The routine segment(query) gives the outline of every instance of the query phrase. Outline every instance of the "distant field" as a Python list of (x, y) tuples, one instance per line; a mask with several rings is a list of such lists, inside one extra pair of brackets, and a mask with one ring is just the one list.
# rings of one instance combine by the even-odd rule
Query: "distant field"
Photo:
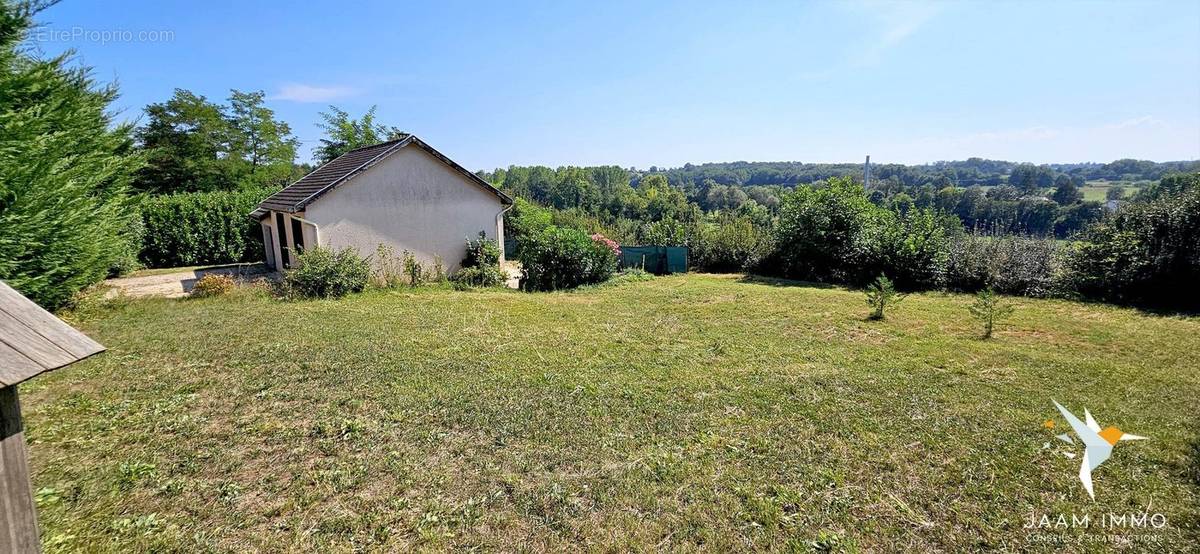
[(1143, 183), (1124, 182), (1118, 181), (1114, 182), (1106, 181), (1088, 181), (1084, 186), (1080, 188), (1084, 195), (1084, 199), (1090, 201), (1099, 201), (1104, 202), (1107, 198), (1107, 193), (1110, 188), (1114, 186), (1120, 186), (1124, 188), (1126, 197), (1133, 195), (1143, 186)]
[[(467, 292), (433, 289), (370, 292), (339, 301), (283, 302), (249, 293), (230, 298), (131, 301), (82, 313), (78, 323), (110, 351), (21, 386), (46, 551), (146, 552), (279, 551), (392, 552), (413, 549), (647, 551), (697, 550), (898, 551), (1055, 550), (1021, 527), (1030, 514), (1163, 512), (1169, 521), (1150, 551), (1200, 550), (1200, 347), (1200, 321), (1063, 301), (1016, 299), (1017, 313), (992, 341), (980, 341), (963, 295), (912, 294), (883, 322), (870, 322), (861, 292), (727, 276), (685, 275), (569, 293)], [(1080, 460), (1062, 455), (1052, 398), (1149, 441), (1120, 444), (1095, 474), (1097, 500), (1089, 500), (1077, 477)], [(1113, 534), (1120, 545), (1146, 530), (1065, 530), (1067, 538)]]

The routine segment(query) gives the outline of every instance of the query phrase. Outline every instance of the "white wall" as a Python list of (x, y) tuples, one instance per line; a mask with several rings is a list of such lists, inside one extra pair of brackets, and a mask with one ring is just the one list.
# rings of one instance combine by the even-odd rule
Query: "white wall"
[(405, 250), (412, 252), (422, 263), (432, 265), (435, 255), (440, 255), (447, 272), (457, 270), (465, 253), (465, 239), (477, 237), (481, 230), (503, 247), (502, 224), (496, 215), (505, 209), (499, 198), (417, 146), (408, 145), (374, 166), (320, 197), (307, 206), (303, 217), (319, 226), (320, 245), (336, 249), (353, 246), (363, 257), (373, 254), (381, 243), (390, 245), (398, 256)]

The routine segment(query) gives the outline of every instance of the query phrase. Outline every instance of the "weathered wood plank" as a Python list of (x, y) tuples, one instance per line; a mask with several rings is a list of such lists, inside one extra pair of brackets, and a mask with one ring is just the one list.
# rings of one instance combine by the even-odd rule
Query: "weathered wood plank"
[(63, 349), (22, 322), (0, 309), (0, 341), (17, 350), (22, 354), (36, 362), (47, 370), (58, 368), (73, 362), (77, 359), (73, 354)]
[(0, 341), (0, 386), (9, 386), (25, 380), (44, 371), (43, 367), (6, 344)]
[(17, 387), (0, 387), (0, 552), (22, 554), (40, 552), (40, 542), (34, 502), (29, 475)]
[[(38, 334), (72, 355), (77, 360), (105, 350), (101, 345), (41, 308), (0, 280), (0, 310), (28, 327)], [(19, 350), (24, 352), (20, 345), (11, 345)]]

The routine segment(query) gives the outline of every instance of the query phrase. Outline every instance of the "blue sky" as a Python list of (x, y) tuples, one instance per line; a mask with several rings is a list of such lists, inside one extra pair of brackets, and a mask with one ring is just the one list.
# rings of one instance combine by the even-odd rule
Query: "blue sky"
[[(42, 33), (34, 42), (47, 55), (72, 47), (100, 81), (119, 83), (122, 117), (138, 117), (144, 104), (166, 100), (176, 86), (222, 100), (231, 88), (267, 91), (270, 105), (304, 142), (302, 160), (319, 139), (318, 113), (333, 104), (357, 114), (377, 104), (381, 120), (416, 133), (470, 169), (491, 168), (513, 164), (667, 166), (713, 161), (860, 161), (867, 153), (877, 162), (919, 163), (976, 156), (1031, 162), (1110, 161), (1124, 156), (1165, 161), (1200, 158), (1200, 2), (952, 2), (948, 3), (700, 2), (335, 2), (96, 2), (68, 0), (41, 13)], [(129, 32), (106, 41), (102, 32)]]

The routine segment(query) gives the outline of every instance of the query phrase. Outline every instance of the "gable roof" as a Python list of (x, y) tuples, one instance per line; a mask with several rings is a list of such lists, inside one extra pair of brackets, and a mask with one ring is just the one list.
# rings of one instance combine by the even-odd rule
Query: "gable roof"
[(414, 135), (409, 134), (393, 140), (350, 151), (322, 165), (312, 172), (265, 199), (251, 215), (262, 217), (267, 209), (292, 213), (300, 211), (321, 196), (410, 144), (421, 148), (452, 168), (477, 185), (494, 194), (505, 204), (510, 204), (514, 201), (492, 185), (448, 158)]
[(104, 350), (102, 346), (43, 309), (0, 280), (0, 387), (12, 386), (39, 374), (65, 366)]

